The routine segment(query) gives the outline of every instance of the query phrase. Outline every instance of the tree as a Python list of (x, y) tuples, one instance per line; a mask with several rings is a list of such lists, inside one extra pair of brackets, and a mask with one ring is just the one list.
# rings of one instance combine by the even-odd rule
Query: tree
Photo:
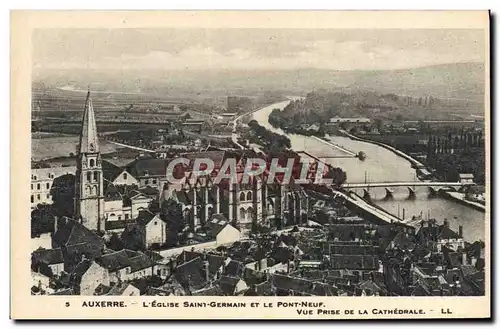
[(53, 207), (55, 215), (60, 217), (64, 216), (71, 217), (74, 215), (74, 207), (75, 185), (75, 176), (71, 174), (68, 174), (55, 178), (50, 192), (53, 200)]
[(107, 247), (112, 250), (118, 251), (123, 249), (125, 248), (125, 244), (124, 243), (118, 235), (119, 234), (113, 233), (112, 234), (108, 243), (107, 242)]
[(181, 204), (172, 199), (169, 199), (162, 202), (161, 206), (161, 210), (160, 217), (161, 215), (167, 224), (167, 245), (174, 246), (178, 244), (179, 240), (179, 236), (186, 226), (186, 222), (183, 217), (182, 208)]

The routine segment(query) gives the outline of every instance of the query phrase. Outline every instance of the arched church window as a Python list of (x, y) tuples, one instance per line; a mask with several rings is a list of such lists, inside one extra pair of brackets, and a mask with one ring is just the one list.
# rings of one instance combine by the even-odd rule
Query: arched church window
[(252, 199), (252, 193), (250, 190), (247, 194), (247, 201), (251, 201)]
[(239, 200), (241, 201), (245, 201), (245, 194), (246, 193), (242, 192), (240, 194)]
[(246, 219), (249, 220), (253, 220), (253, 208), (251, 207), (247, 209), (247, 211), (246, 215), (247, 215)]
[(89, 165), (91, 168), (95, 166), (95, 160), (94, 159), (90, 159), (89, 164)]
[(98, 188), (99, 187), (95, 186), (93, 188), (93, 193), (92, 194), (94, 195), (98, 195)]
[(95, 171), (94, 173), (93, 171), (93, 175), (94, 181), (98, 181), (99, 179), (99, 172)]
[(87, 182), (88, 180), (90, 183), (91, 179), (91, 172), (87, 172), (86, 174), (87, 178)]
[(240, 207), (239, 215), (239, 219), (241, 220), (246, 218), (246, 213), (245, 209), (241, 208)]

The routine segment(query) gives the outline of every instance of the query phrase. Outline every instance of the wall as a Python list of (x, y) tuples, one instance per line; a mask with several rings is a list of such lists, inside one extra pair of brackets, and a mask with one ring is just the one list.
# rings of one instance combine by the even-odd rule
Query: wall
[(124, 171), (117, 176), (113, 182), (114, 185), (138, 185), (138, 180), (126, 171)]
[(59, 263), (61, 264), (52, 264), (48, 266), (51, 268), (53, 274), (56, 275), (60, 275), (60, 273), (64, 271), (64, 263)]
[(40, 248), (47, 249), (52, 249), (52, 241), (51, 234), (49, 233), (46, 233), (42, 234), (38, 237), (31, 238), (31, 250), (34, 251)]
[(99, 284), (103, 284), (104, 285), (109, 286), (110, 282), (110, 279), (108, 271), (96, 263), (94, 261), (89, 268), (84, 274), (81, 281), (80, 286), (80, 295), (92, 295)]
[(137, 198), (139, 199), (134, 199), (132, 200), (131, 211), (131, 218), (137, 218), (138, 215), (140, 210), (143, 209), (145, 210), (148, 209), (149, 205), (149, 203), (153, 200), (149, 198)]
[(130, 273), (127, 277), (128, 280), (130, 280), (145, 277), (154, 275), (153, 274), (152, 267), (147, 267), (149, 268), (144, 269), (134, 272)]
[(125, 290), (123, 291), (122, 296), (140, 296), (140, 290), (134, 286), (130, 284), (129, 284)]
[(148, 247), (155, 243), (162, 244), (166, 242), (166, 223), (156, 216), (146, 225), (146, 247)]
[(43, 290), (49, 286), (50, 278), (46, 276), (36, 272), (31, 272), (32, 281), (32, 285), (38, 287), (40, 283)]
[(105, 201), (104, 205), (105, 209), (104, 212), (105, 218), (111, 221), (114, 220), (122, 220), (126, 218), (124, 218), (123, 207), (123, 201), (121, 200), (115, 200), (111, 201)]
[(139, 187), (142, 188), (147, 186), (154, 187), (158, 188), (160, 179), (162, 177), (153, 176), (149, 176), (151, 177), (143, 177), (139, 178)]
[(110, 281), (113, 282), (117, 282), (120, 280), (127, 280), (130, 274), (130, 267), (125, 267), (127, 268), (123, 268), (115, 272), (111, 273), (110, 274)]
[(239, 230), (230, 225), (226, 225), (219, 233), (216, 238), (216, 242), (218, 245), (222, 245), (235, 242), (236, 241), (240, 240), (241, 236), (241, 234)]

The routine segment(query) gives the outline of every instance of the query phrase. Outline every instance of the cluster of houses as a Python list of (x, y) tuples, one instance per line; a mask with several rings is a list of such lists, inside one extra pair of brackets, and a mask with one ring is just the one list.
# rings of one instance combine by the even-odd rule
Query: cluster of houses
[(447, 220), (440, 225), (434, 220), (422, 220), (418, 228), (398, 224), (377, 225), (355, 217), (344, 217), (328, 224), (297, 226), (281, 231), (261, 233), (249, 239), (226, 241), (209, 245), (201, 244), (159, 252), (130, 250), (127, 246), (110, 249), (104, 239), (72, 219), (60, 219), (57, 230), (52, 236), (52, 248), (35, 250), (32, 254), (33, 294), (136, 295), (235, 296), (478, 296), (485, 293), (484, 260), (484, 246), (479, 243), (468, 244), (464, 241), (461, 226), (458, 232), (452, 231)]

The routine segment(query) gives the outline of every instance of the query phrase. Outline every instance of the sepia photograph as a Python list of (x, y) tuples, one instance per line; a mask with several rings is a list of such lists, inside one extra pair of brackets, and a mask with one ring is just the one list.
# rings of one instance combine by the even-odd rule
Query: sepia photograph
[[(25, 127), (26, 141), (18, 149), (26, 154), (15, 166), (12, 176), (30, 172), (30, 182), (19, 180), (15, 200), (20, 215), (12, 218), (12, 243), (24, 245), (16, 253), (12, 271), (27, 273), (17, 283), (12, 297), (72, 310), (73, 314), (109, 310), (147, 312), (154, 308), (189, 319), (203, 309), (206, 317), (264, 318), (268, 310), (276, 318), (388, 318), (489, 317), (490, 298), (489, 45), (489, 12), (437, 13), (454, 23), (432, 26), (433, 16), (424, 12), (400, 13), (414, 16), (417, 24), (398, 27), (397, 13), (368, 14), (368, 27), (354, 28), (364, 12), (339, 13), (339, 26), (327, 26), (329, 12), (319, 13), (316, 25), (304, 11), (304, 26), (294, 20), (273, 26), (262, 15), (286, 21), (286, 13), (204, 13), (190, 26), (174, 23), (183, 16), (171, 13), (170, 25), (147, 24), (147, 13), (110, 15), (110, 26), (67, 25), (71, 15), (57, 14), (65, 23), (58, 26), (45, 19), (23, 32), (31, 41), (19, 47), (29, 60), (13, 83), (26, 92), (12, 124)], [(17, 18), (40, 17), (51, 14), (17, 12)], [(231, 17), (233, 25), (201, 24)], [(80, 13), (84, 16), (105, 19), (105, 13)], [(385, 16), (395, 24), (376, 24)], [(238, 16), (247, 18), (238, 25)]]

